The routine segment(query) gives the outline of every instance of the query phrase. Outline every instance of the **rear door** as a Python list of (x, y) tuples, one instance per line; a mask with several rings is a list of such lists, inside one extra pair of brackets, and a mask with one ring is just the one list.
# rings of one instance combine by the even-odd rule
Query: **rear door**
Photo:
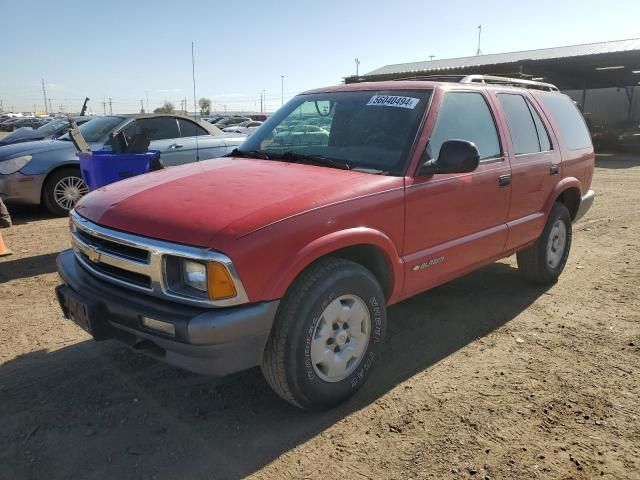
[(228, 153), (229, 149), (226, 148), (226, 144), (220, 139), (209, 134), (209, 132), (195, 122), (188, 119), (178, 118), (178, 125), (180, 130), (179, 155), (176, 156), (178, 162), (173, 165), (188, 163), (198, 160), (204, 160), (219, 157)]
[(474, 142), (480, 153), (480, 165), (474, 172), (462, 174), (439, 174), (415, 177), (407, 182), (405, 194), (406, 201), (404, 258), (406, 267), (405, 292), (410, 295), (439, 284), (501, 255), (504, 249), (507, 233), (506, 223), (510, 193), (510, 166), (500, 142), (500, 127), (493, 114), (486, 92), (477, 88), (473, 91), (453, 90), (445, 92), (439, 107), (434, 100), (434, 107), (438, 108), (438, 115), (427, 146), (427, 156), (437, 158), (441, 146), (446, 140), (460, 139)]
[(526, 93), (510, 92), (498, 92), (496, 96), (498, 105), (501, 110), (509, 132), (507, 149), (512, 169), (512, 196), (507, 222), (509, 232), (506, 249), (516, 248), (537, 239), (545, 225), (544, 206), (560, 176), (560, 157), (558, 149), (554, 149), (548, 132), (548, 128)]

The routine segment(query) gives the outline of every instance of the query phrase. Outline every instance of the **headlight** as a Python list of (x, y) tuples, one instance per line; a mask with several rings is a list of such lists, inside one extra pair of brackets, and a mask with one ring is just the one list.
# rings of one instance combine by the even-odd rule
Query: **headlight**
[(0, 174), (8, 175), (16, 172), (25, 166), (32, 159), (32, 155), (26, 155), (17, 157), (7, 160), (0, 162)]
[(207, 277), (206, 266), (201, 263), (189, 260), (182, 260), (182, 275), (184, 284), (203, 292), (207, 292)]
[(182, 283), (186, 286), (190, 287), (202, 293), (212, 300), (219, 300), (236, 297), (237, 293), (236, 288), (227, 268), (221, 263), (213, 261), (207, 262), (201, 262), (188, 259), (181, 259), (181, 271)]

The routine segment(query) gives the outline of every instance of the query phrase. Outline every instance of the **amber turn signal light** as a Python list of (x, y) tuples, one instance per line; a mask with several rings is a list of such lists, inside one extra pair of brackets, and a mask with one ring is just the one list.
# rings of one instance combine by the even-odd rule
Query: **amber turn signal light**
[(220, 300), (235, 297), (237, 294), (234, 284), (227, 269), (223, 264), (216, 262), (209, 262), (207, 266), (207, 277), (209, 298), (213, 300)]

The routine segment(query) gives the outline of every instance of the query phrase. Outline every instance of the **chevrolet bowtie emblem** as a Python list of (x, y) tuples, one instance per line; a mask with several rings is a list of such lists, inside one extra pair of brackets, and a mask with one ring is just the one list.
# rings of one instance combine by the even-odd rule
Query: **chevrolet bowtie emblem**
[(101, 254), (97, 251), (92, 249), (89, 249), (86, 253), (87, 256), (90, 261), (94, 263), (99, 263), (101, 258)]

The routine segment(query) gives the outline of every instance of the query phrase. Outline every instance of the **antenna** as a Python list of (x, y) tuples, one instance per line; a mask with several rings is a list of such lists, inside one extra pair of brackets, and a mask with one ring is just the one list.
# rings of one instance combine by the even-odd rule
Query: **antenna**
[(47, 109), (47, 99), (45, 87), (44, 80), (42, 77), (41, 81), (42, 83), (43, 95), (44, 99), (45, 113), (49, 113)]
[(481, 41), (482, 25), (478, 25), (478, 46), (476, 54), (476, 56), (478, 56), (482, 55), (481, 48)]
[[(194, 42), (192, 41), (191, 49), (192, 63), (192, 69), (193, 91), (194, 115), (194, 120), (197, 120), (196, 94), (195, 68), (194, 49)], [(196, 160), (199, 161), (199, 148), (197, 130), (196, 131)], [(186, 99), (185, 101), (185, 111), (186, 109)]]

